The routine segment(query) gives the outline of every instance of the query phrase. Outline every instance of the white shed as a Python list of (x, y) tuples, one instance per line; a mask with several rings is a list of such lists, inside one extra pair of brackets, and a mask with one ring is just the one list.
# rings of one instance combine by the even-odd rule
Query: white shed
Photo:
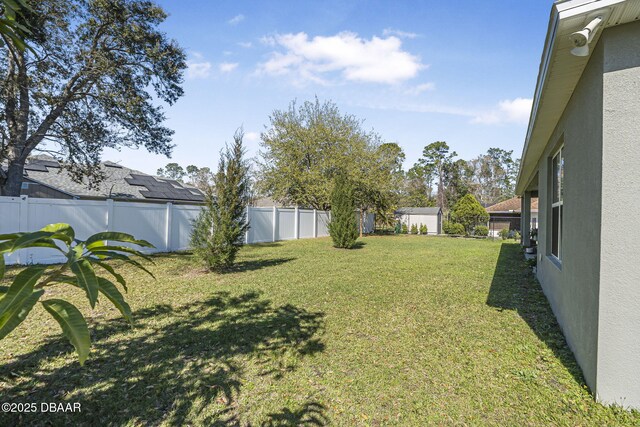
[(394, 213), (396, 217), (401, 223), (406, 224), (409, 229), (415, 224), (419, 228), (421, 224), (426, 225), (427, 226), (428, 234), (441, 234), (442, 226), (442, 210), (437, 207), (404, 207), (402, 208), (398, 208)]

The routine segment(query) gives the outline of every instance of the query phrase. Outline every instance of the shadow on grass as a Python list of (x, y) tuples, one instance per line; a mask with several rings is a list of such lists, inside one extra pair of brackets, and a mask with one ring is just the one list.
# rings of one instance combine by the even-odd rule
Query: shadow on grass
[(353, 250), (360, 249), (364, 248), (366, 245), (366, 243), (360, 240), (358, 241), (356, 241), (356, 242), (351, 249)]
[[(93, 346), (91, 354), (83, 368), (69, 354), (69, 343), (61, 338), (51, 340), (32, 352), (20, 356), (15, 360), (0, 367), (0, 401), (5, 402), (79, 402), (82, 406), (82, 413), (30, 414), (0, 414), (0, 425), (92, 425), (99, 419), (101, 424), (118, 425), (196, 424), (203, 425), (245, 425), (237, 410), (247, 368), (262, 370), (265, 380), (275, 380), (296, 368), (297, 359), (325, 350), (318, 336), (322, 332), (324, 313), (310, 312), (292, 305), (276, 306), (256, 293), (247, 293), (236, 296), (220, 291), (209, 299), (174, 308), (167, 305), (159, 305), (135, 312), (138, 327), (133, 330), (119, 320), (97, 325), (92, 332)], [(321, 425), (327, 423), (324, 406), (317, 402), (309, 401), (296, 408), (286, 407), (267, 416), (263, 425), (286, 425), (290, 422)]]
[(275, 266), (283, 264), (296, 259), (297, 258), (276, 258), (272, 259), (259, 259), (243, 261), (235, 263), (229, 270), (224, 271), (224, 273), (247, 272)]
[(502, 244), (487, 300), (487, 304), (500, 310), (514, 310), (552, 351), (574, 378), (578, 384), (585, 385), (584, 378), (572, 352), (569, 348), (548, 302), (539, 283), (535, 279), (526, 265), (519, 244)]

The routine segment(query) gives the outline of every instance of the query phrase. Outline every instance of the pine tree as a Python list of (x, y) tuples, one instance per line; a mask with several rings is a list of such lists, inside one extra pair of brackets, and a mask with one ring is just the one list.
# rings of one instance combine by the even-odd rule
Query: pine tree
[(248, 166), (244, 160), (243, 132), (240, 128), (234, 135), (234, 142), (231, 147), (227, 146), (221, 153), (218, 170), (213, 179), (213, 186), (206, 190), (205, 206), (195, 221), (191, 237), (191, 245), (197, 258), (203, 261), (210, 271), (220, 272), (229, 269), (233, 266), (237, 253), (244, 242), (244, 236), (249, 227), (246, 216), (246, 211), (249, 201), (249, 173)]
[(358, 237), (358, 225), (355, 212), (355, 205), (354, 192), (353, 188), (344, 176), (340, 175), (336, 178), (334, 188), (331, 195), (331, 220), (328, 227), (330, 236), (332, 237), (334, 247), (348, 249), (353, 248)]

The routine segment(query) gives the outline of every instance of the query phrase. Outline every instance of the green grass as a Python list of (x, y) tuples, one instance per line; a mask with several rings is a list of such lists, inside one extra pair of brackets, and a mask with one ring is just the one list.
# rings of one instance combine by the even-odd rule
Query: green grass
[(130, 281), (129, 299), (138, 324), (132, 330), (119, 317), (117, 311), (104, 300), (93, 312), (80, 294), (59, 286), (48, 295), (65, 294), (82, 308), (92, 327), (93, 350), (85, 366), (81, 368), (53, 321), (38, 306), (27, 321), (2, 342), (0, 353), (0, 402), (81, 402), (82, 414), (14, 415), (0, 414), (0, 425), (32, 424), (115, 425), (297, 425), (301, 424), (366, 425), (422, 425), (426, 424), (489, 425), (639, 425), (640, 414), (594, 403), (541, 291), (524, 264), (518, 244), (476, 240), (414, 236), (365, 237), (361, 248), (349, 251), (333, 249), (328, 238), (249, 246), (241, 251), (238, 271), (223, 275), (206, 274), (186, 255), (157, 256), (154, 268), (157, 281), (129, 269), (123, 269)]

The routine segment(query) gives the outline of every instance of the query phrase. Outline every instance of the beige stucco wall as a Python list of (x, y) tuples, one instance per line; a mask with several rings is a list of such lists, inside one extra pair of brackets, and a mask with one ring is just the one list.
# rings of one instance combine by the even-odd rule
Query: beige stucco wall
[[(604, 31), (538, 165), (539, 213), (540, 217), (539, 234), (538, 278), (589, 385), (599, 401), (640, 408), (640, 228), (630, 221), (640, 210), (640, 23), (631, 23)], [(564, 141), (565, 175), (562, 262), (557, 264), (550, 256), (550, 157)]]
[[(567, 341), (583, 371), (586, 382), (592, 390), (596, 390), (597, 366), (598, 306), (600, 263), (601, 150), (602, 130), (602, 76), (603, 50), (600, 43), (596, 47), (577, 87), (539, 163), (538, 184), (539, 195), (538, 278), (562, 329)], [(550, 253), (551, 228), (550, 189), (550, 158), (564, 142), (565, 173), (561, 264), (555, 262)]]
[(604, 55), (603, 74), (604, 101), (602, 165), (602, 240), (600, 252), (600, 291), (597, 387), (597, 397), (602, 401), (640, 408), (640, 226), (632, 220), (640, 211), (640, 23), (633, 23), (610, 29), (603, 33)]

